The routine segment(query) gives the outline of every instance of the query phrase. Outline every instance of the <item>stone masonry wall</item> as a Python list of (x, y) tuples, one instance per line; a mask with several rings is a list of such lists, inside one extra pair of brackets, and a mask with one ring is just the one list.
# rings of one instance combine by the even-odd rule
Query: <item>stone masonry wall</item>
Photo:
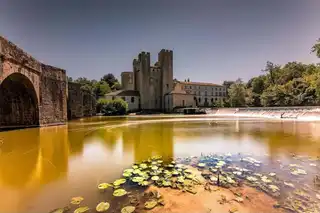
[(64, 70), (58, 68), (43, 64), (41, 64), (41, 72), (42, 70), (40, 89), (40, 125), (52, 124), (56, 124), (65, 123), (67, 120), (67, 101), (66, 74)]
[(92, 116), (96, 114), (96, 102), (94, 96), (86, 92), (84, 92), (83, 95), (83, 116), (86, 117)]
[(74, 119), (83, 117), (83, 94), (81, 90), (81, 85), (77, 83), (68, 82), (68, 119)]

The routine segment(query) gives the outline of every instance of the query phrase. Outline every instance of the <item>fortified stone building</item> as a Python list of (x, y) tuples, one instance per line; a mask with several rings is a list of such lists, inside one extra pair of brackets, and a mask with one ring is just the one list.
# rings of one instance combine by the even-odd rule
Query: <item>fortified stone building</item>
[(173, 51), (162, 49), (158, 55), (158, 61), (152, 66), (150, 63), (150, 52), (141, 52), (138, 57), (139, 58), (133, 60), (133, 72), (121, 72), (121, 82), (123, 90), (110, 93), (106, 95), (107, 99), (121, 98), (127, 102), (130, 111), (146, 110), (163, 111), (170, 112), (177, 108), (190, 107), (208, 107), (212, 106), (214, 102), (222, 100), (226, 97), (226, 89), (224, 86), (216, 84), (208, 83), (184, 81), (173, 80)]

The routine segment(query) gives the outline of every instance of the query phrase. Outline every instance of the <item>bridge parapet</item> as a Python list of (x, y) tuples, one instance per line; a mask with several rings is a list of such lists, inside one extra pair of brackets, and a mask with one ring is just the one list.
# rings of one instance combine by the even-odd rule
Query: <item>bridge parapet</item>
[(0, 37), (0, 57), (3, 59), (11, 61), (14, 61), (15, 63), (22, 64), (27, 67), (35, 71), (39, 72), (41, 71), (40, 66), (41, 68), (41, 63), (39, 62), (34, 58), (25, 52), (17, 46), (3, 37), (1, 35)]

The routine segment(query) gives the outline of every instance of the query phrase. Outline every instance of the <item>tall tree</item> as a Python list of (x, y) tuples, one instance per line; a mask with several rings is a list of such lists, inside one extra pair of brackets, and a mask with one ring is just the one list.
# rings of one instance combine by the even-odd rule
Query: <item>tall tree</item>
[(240, 107), (245, 106), (245, 101), (246, 93), (245, 86), (242, 81), (243, 80), (239, 79), (233, 84), (232, 84), (228, 90), (229, 98), (230, 105), (233, 107)]
[(103, 81), (107, 82), (110, 88), (113, 88), (114, 84), (118, 82), (118, 81), (112, 73), (109, 73), (105, 75), (101, 78), (101, 81)]
[(320, 59), (320, 38), (319, 38), (316, 43), (317, 44), (313, 44), (315, 45), (313, 46), (311, 51), (317, 55), (317, 57), (319, 57)]

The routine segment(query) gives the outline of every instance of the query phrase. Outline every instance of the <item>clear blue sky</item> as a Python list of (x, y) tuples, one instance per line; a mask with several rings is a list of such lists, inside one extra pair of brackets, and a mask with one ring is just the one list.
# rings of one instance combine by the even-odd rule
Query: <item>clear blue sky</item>
[(152, 62), (156, 62), (157, 54), (163, 48), (174, 50), (174, 77), (182, 80), (189, 77), (192, 81), (220, 83), (224, 80), (233, 80), (239, 77), (245, 80), (260, 74), (265, 65), (267, 60), (280, 64), (290, 61), (301, 61), (306, 63), (319, 62), (320, 60), (310, 53), (311, 47), (320, 36), (320, 0), (160, 0), (85, 0), (1, 0), (0, 9), (0, 34), (18, 45), (42, 62), (66, 69), (68, 75), (74, 78), (84, 76), (90, 79), (98, 79), (105, 74), (110, 72), (119, 78), (121, 71), (132, 71), (132, 59), (142, 50), (151, 52)]

